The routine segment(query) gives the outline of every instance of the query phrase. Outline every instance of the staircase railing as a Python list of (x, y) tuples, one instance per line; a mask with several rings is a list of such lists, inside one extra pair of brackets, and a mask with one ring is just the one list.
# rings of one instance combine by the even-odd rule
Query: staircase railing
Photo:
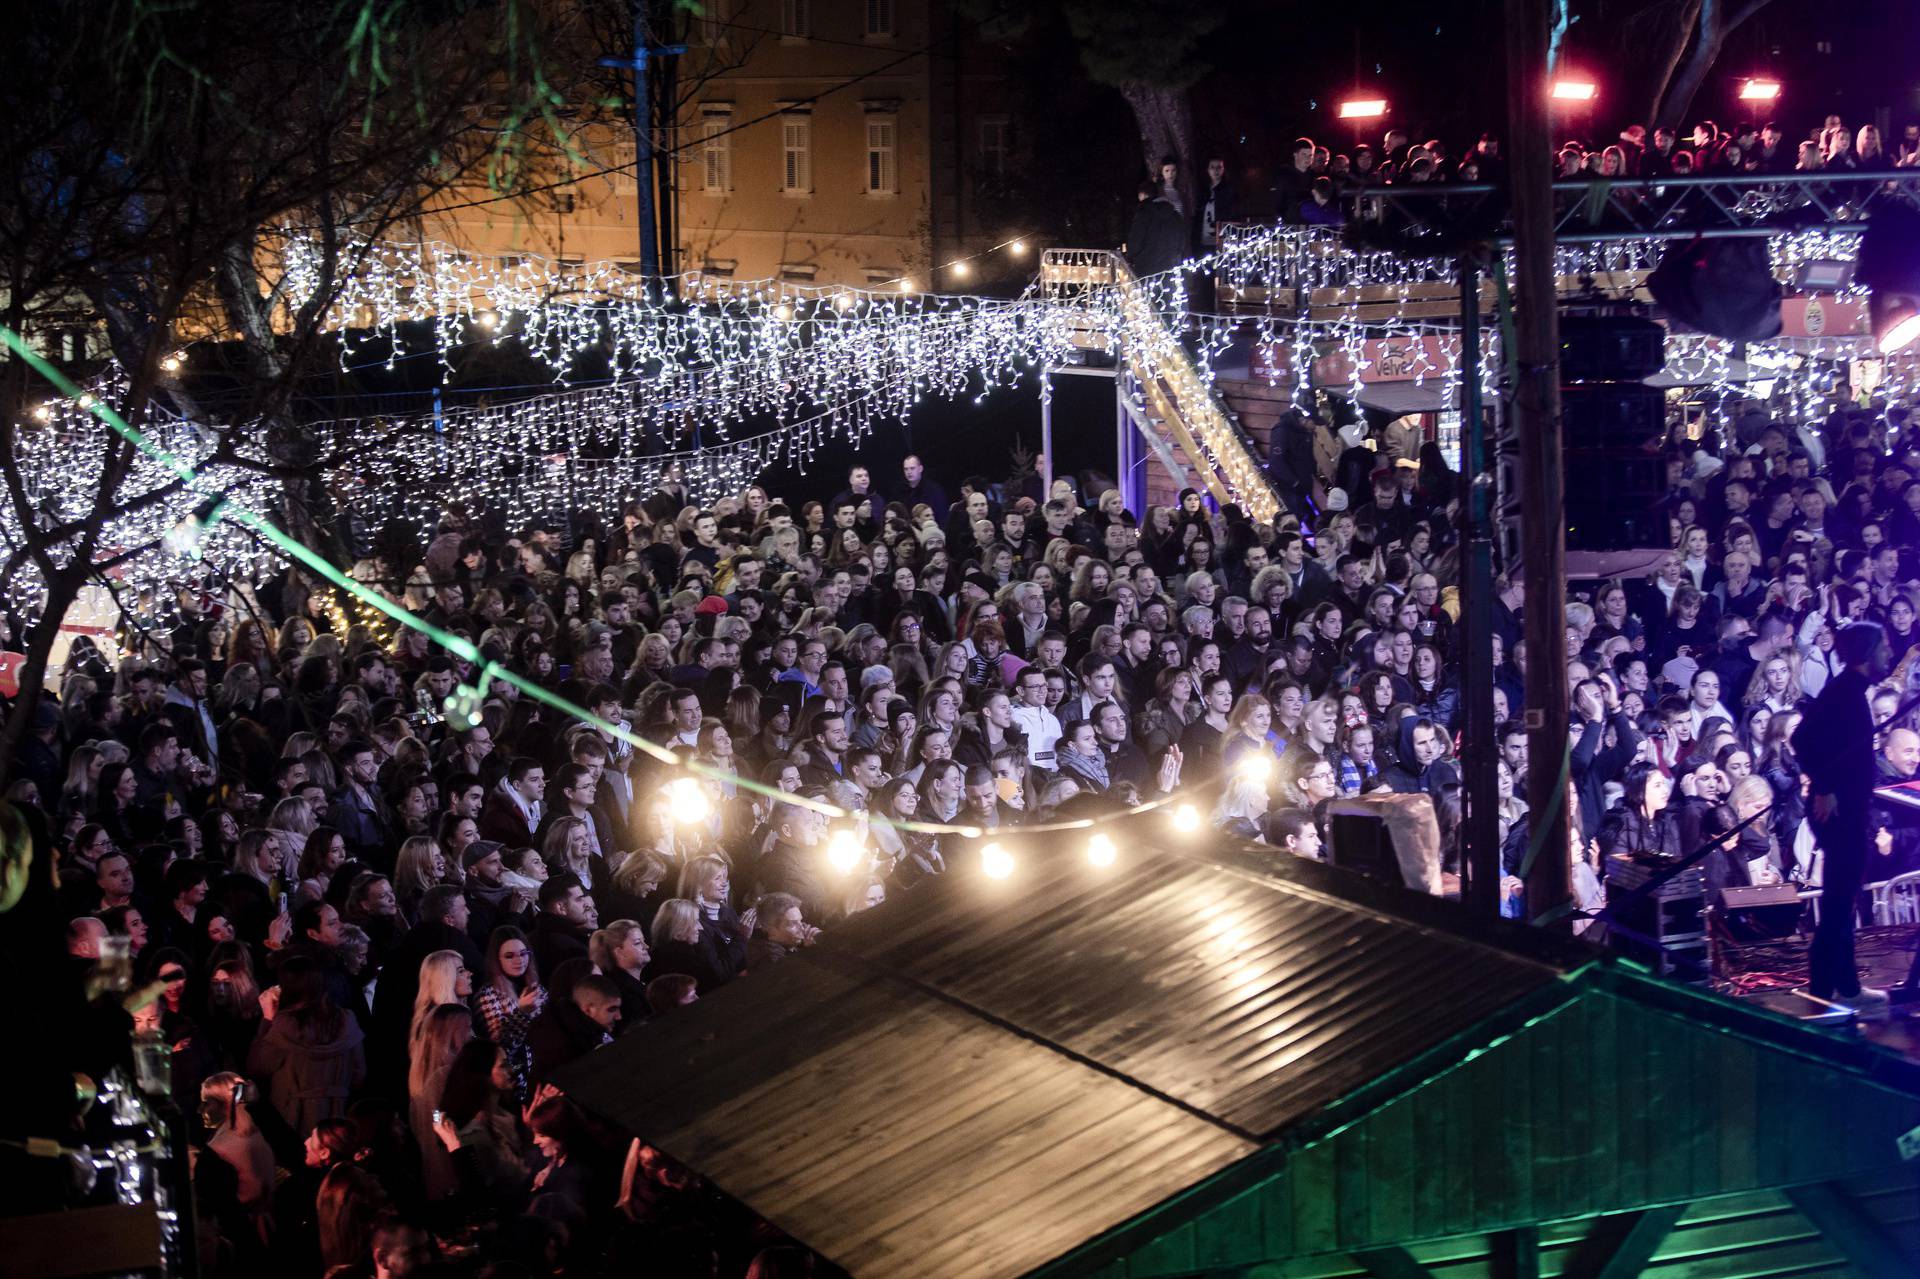
[(1184, 452), (1203, 485), (1218, 503), (1236, 503), (1254, 520), (1265, 523), (1276, 518), (1283, 504), (1254, 450), (1158, 308), (1157, 289), (1141, 282), (1123, 257), (1108, 250), (1052, 249), (1042, 255), (1041, 281), (1048, 297), (1078, 307), (1085, 320), (1086, 345), (1112, 349), (1128, 366), (1152, 411)]

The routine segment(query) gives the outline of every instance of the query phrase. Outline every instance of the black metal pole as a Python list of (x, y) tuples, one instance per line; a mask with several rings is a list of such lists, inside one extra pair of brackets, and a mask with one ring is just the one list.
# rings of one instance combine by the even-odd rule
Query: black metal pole
[(655, 215), (652, 132), (651, 124), (652, 106), (648, 83), (648, 59), (649, 53), (647, 0), (633, 0), (633, 29), (634, 123), (636, 138), (636, 161), (635, 170), (640, 241), (640, 264), (643, 275), (650, 278), (659, 275), (659, 262)]
[(1476, 247), (1462, 252), (1458, 269), (1461, 293), (1461, 471), (1464, 487), (1458, 521), (1461, 537), (1461, 637), (1465, 657), (1463, 762), (1464, 842), (1460, 861), (1463, 901), (1475, 916), (1498, 917), (1501, 856), (1497, 804), (1497, 752), (1493, 714), (1494, 673), (1491, 646), (1493, 603), (1491, 480), (1488, 470), (1481, 383), (1480, 315), (1480, 273)]

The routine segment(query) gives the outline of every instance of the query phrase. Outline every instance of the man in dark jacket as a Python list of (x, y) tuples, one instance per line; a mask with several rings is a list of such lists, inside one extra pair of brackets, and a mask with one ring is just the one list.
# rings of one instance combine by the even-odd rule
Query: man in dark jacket
[(1443, 757), (1444, 741), (1440, 728), (1430, 719), (1408, 717), (1403, 720), (1402, 748), (1399, 753), (1399, 762), (1381, 772), (1390, 789), (1398, 793), (1425, 793), (1437, 799), (1443, 785), (1459, 782), (1458, 770)]
[[(1594, 679), (1583, 680), (1573, 691), (1574, 722), (1570, 729), (1571, 747), (1570, 777), (1580, 796), (1581, 837), (1583, 842), (1596, 837), (1606, 810), (1605, 783), (1619, 775), (1635, 757), (1642, 739), (1621, 707), (1616, 689)], [(1616, 743), (1610, 748), (1605, 746), (1606, 729), (1613, 728)]]
[(1888, 1005), (1887, 992), (1860, 985), (1854, 951), (1855, 903), (1869, 851), (1868, 810), (1876, 774), (1873, 747), (1873, 724), (1866, 691), (1889, 673), (1894, 659), (1885, 631), (1875, 622), (1855, 622), (1840, 629), (1833, 648), (1846, 668), (1830, 680), (1807, 709), (1790, 743), (1809, 780), (1809, 814), (1823, 859), (1822, 889), (1824, 902), (1810, 952), (1809, 992), (1816, 997), (1850, 1004), (1870, 1015), (1884, 1015)]
[(607, 978), (590, 972), (577, 980), (568, 999), (552, 999), (528, 1028), (527, 1039), (531, 1061), (530, 1076), (535, 1083), (545, 1083), (554, 1070), (613, 1040), (613, 1031), (623, 1018), (623, 1006), (619, 989)]
[(551, 873), (539, 890), (539, 914), (530, 932), (529, 941), (534, 953), (538, 971), (548, 974), (568, 959), (588, 957), (588, 940), (598, 923), (595, 904), (577, 875), (570, 872)]
[[(839, 913), (834, 888), (825, 875), (824, 824), (819, 814), (793, 804), (781, 804), (774, 820), (777, 839), (755, 868), (755, 881), (761, 893), (785, 893), (799, 900), (805, 914), (816, 919), (825, 919)], [(809, 792), (815, 798), (825, 798), (818, 792)]]
[(1310, 516), (1309, 501), (1316, 478), (1314, 439), (1318, 427), (1310, 417), (1296, 410), (1289, 410), (1282, 415), (1271, 432), (1268, 474), (1288, 508), (1297, 517), (1305, 521)]
[(469, 972), (477, 976), (484, 970), (480, 955), (467, 933), (468, 903), (459, 886), (441, 884), (428, 889), (421, 898), (418, 923), (407, 932), (384, 962), (375, 991), (369, 1044), (370, 1075), (390, 1082), (404, 1077), (408, 1034), (415, 999), (418, 994), (422, 961), (439, 950), (458, 951)]
[(1155, 184), (1142, 181), (1137, 189), (1138, 205), (1127, 235), (1126, 256), (1136, 276), (1143, 278), (1169, 270), (1189, 257), (1188, 225), (1181, 213)]

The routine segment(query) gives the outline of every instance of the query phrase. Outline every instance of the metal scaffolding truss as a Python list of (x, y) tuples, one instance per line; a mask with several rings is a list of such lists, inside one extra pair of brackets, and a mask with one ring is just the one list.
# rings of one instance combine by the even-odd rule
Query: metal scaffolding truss
[[(1875, 203), (1892, 200), (1920, 209), (1920, 168), (1876, 172), (1816, 171), (1781, 174), (1715, 174), (1623, 180), (1594, 179), (1554, 183), (1555, 235), (1560, 242), (1633, 238), (1687, 238), (1704, 233), (1714, 237), (1776, 234), (1794, 220), (1832, 232), (1860, 229)], [(1490, 221), (1505, 230), (1505, 188), (1488, 184), (1410, 184), (1366, 189), (1352, 194), (1360, 217), (1410, 229), (1435, 231)]]

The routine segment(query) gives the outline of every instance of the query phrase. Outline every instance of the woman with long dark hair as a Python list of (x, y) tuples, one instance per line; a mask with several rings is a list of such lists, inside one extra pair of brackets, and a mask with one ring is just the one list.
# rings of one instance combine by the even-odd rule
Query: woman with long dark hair
[(308, 1132), (320, 1121), (345, 1115), (349, 1096), (365, 1080), (366, 1068), (363, 1034), (356, 1019), (334, 1004), (327, 992), (325, 974), (316, 960), (296, 955), (281, 965), (279, 987), (261, 994), (262, 1027), (248, 1055), (248, 1073), (265, 1081), (271, 1104), (296, 1132)]

